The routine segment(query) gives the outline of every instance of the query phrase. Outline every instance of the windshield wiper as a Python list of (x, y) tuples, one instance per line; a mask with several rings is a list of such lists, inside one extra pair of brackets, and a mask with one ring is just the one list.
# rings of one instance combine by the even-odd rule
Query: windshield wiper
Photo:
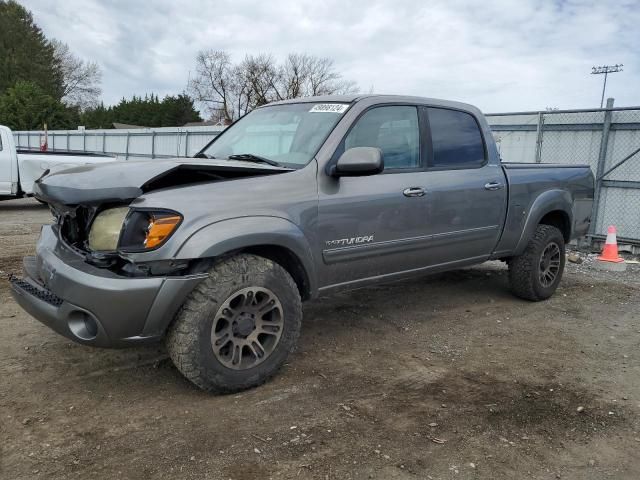
[(260, 163), (265, 163), (274, 166), (278, 167), (282, 167), (281, 164), (273, 160), (264, 157), (248, 153), (243, 154), (237, 154), (229, 155), (227, 159), (234, 160), (241, 160)]

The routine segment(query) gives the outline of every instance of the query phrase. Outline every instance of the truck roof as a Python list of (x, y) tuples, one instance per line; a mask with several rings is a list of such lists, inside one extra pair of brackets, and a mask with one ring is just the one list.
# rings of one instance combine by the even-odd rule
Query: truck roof
[(268, 105), (273, 105), (299, 103), (333, 102), (354, 103), (366, 99), (375, 99), (382, 103), (391, 103), (395, 102), (404, 103), (412, 103), (444, 107), (468, 111), (481, 115), (481, 111), (473, 105), (455, 101), (417, 96), (378, 94), (350, 94), (346, 95), (330, 95), (303, 97), (269, 103)]

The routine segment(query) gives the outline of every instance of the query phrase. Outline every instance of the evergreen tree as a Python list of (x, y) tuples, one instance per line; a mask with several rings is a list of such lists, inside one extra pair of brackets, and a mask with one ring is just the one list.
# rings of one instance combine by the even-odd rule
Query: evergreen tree
[(133, 96), (130, 100), (122, 99), (116, 106), (106, 107), (102, 104), (95, 108), (83, 112), (81, 116), (82, 123), (88, 128), (111, 128), (114, 122), (150, 127), (181, 126), (189, 122), (196, 122), (202, 120), (194, 106), (193, 101), (188, 95), (182, 94), (175, 96), (165, 96), (161, 102), (157, 94), (148, 94), (143, 97)]
[(19, 81), (28, 81), (34, 83), (46, 94), (59, 101), (63, 93), (63, 81), (61, 69), (55, 58), (53, 46), (46, 38), (40, 28), (36, 25), (30, 12), (13, 0), (0, 0), (0, 95)]
[(73, 129), (77, 127), (79, 119), (78, 111), (64, 106), (60, 101), (47, 94), (41, 87), (32, 82), (18, 81), (15, 86), (8, 89), (0, 98), (0, 123), (9, 127), (14, 130), (40, 130), (46, 122), (49, 129)]
[(202, 120), (195, 108), (193, 100), (187, 94), (180, 94), (176, 96), (166, 96), (161, 103), (162, 109), (161, 125), (166, 126), (181, 126), (190, 122), (198, 122)]

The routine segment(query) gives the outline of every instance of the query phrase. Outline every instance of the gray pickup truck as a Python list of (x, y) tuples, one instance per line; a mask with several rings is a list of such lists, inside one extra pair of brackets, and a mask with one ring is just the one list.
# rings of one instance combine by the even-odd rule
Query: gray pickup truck
[(508, 262), (511, 288), (518, 297), (533, 301), (545, 300), (555, 292), (564, 270), (566, 242), (587, 232), (592, 209), (593, 177), (588, 165), (502, 164), (488, 124), (479, 110), (463, 103), (404, 96), (357, 95), (307, 98), (268, 104), (239, 119), (192, 158), (82, 166), (44, 174), (34, 185), (34, 196), (50, 205), (57, 221), (43, 228), (35, 257), (24, 258), (25, 278), (11, 277), (13, 296), (26, 311), (59, 333), (84, 345), (119, 347), (164, 340), (174, 364), (189, 380), (208, 391), (229, 392), (256, 386), (275, 374), (295, 346), (301, 327), (302, 301), (338, 291), (473, 265), (496, 258)]

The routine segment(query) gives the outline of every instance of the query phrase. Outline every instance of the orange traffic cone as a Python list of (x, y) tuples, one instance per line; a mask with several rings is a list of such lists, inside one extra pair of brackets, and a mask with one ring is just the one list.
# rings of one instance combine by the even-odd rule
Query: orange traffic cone
[(618, 251), (616, 233), (616, 226), (609, 226), (605, 244), (602, 251), (601, 255), (596, 258), (600, 261), (612, 262), (619, 263), (624, 262), (624, 259), (619, 256)]

